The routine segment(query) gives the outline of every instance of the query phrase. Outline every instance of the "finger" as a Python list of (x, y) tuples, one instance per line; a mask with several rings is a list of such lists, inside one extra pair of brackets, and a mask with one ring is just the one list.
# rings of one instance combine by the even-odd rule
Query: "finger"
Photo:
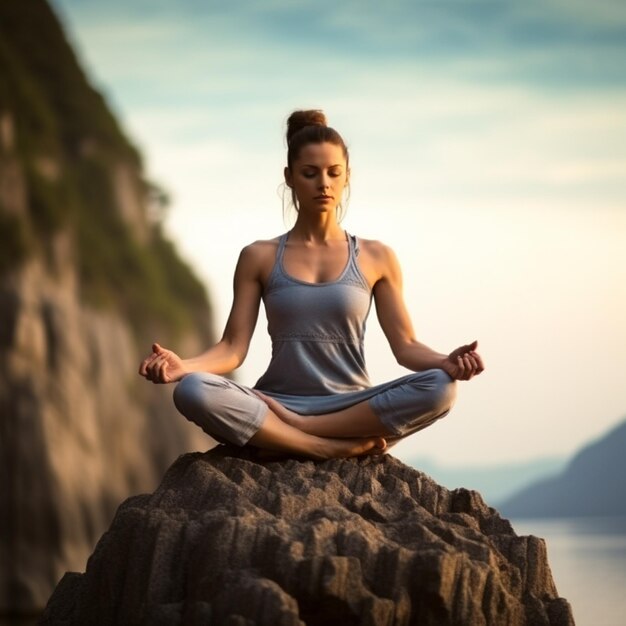
[(467, 358), (470, 364), (471, 368), (470, 367), (471, 377), (472, 377), (476, 375), (480, 372), (478, 364), (472, 353), (467, 354)]
[(471, 352), (466, 355), (470, 359), (472, 372), (473, 375), (479, 374), (483, 370), (482, 365), (479, 357), (476, 352)]
[(139, 371), (140, 374), (145, 376), (146, 374), (147, 368), (148, 366), (153, 360), (157, 355), (153, 353), (153, 354), (143, 360), (140, 366)]
[(459, 370), (457, 378), (460, 380), (464, 379), (465, 369), (465, 364), (462, 357), (458, 355), (457, 360), (457, 366)]
[(147, 370), (149, 375), (149, 379), (153, 381), (153, 382), (157, 382), (158, 377), (159, 373), (159, 369), (165, 357), (161, 356), (155, 355), (155, 358), (152, 359), (150, 364), (148, 365)]
[(149, 364), (151, 363), (158, 358), (159, 358), (160, 354), (155, 352), (154, 352), (146, 358), (146, 362)]
[(477, 362), (479, 369), (478, 373), (481, 373), (485, 368), (484, 364), (482, 360), (482, 359), (478, 353), (473, 353), (474, 358)]
[(162, 379), (162, 372), (163, 360), (164, 359), (160, 358), (155, 361), (154, 366), (152, 372), (152, 381), (154, 384), (158, 384), (162, 382), (161, 377)]
[(166, 382), (167, 372), (167, 361), (162, 361), (159, 365), (159, 367), (157, 371), (157, 382), (162, 383)]
[(155, 365), (155, 366), (153, 370), (153, 383), (155, 384), (159, 384), (160, 382), (160, 375), (161, 377), (160, 371), (160, 367), (161, 363), (160, 362)]
[(469, 378), (468, 379), (474, 376), (477, 372), (477, 364), (471, 355), (471, 353), (469, 353), (465, 356), (467, 367), (467, 372), (469, 376)]
[(157, 382), (163, 382), (163, 373), (164, 369), (167, 364), (167, 358), (163, 355), (156, 359), (155, 371)]
[(471, 370), (475, 373), (477, 372), (478, 368), (478, 363), (475, 357), (475, 353), (471, 352), (466, 355), (466, 357), (469, 361), (471, 365)]
[(465, 364), (464, 380), (468, 380), (472, 377), (473, 373), (473, 368), (472, 364), (468, 355), (466, 354), (463, 358), (464, 366)]
[(272, 401), (273, 400), (258, 390), (254, 389), (252, 389), (253, 393), (269, 406), (271, 406)]

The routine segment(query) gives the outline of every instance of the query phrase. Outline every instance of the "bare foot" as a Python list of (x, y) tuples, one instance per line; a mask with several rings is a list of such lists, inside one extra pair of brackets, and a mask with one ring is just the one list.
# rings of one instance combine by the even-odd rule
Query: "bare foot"
[(374, 438), (350, 439), (326, 438), (319, 438), (321, 443), (316, 452), (324, 459), (333, 458), (345, 458), (362, 456), (367, 455), (379, 455), (383, 454), (386, 448), (386, 442), (384, 438), (380, 437)]
[(268, 396), (257, 390), (253, 390), (255, 394), (261, 398), (268, 406), (271, 411), (284, 422), (292, 426), (301, 430), (300, 426), (302, 418), (302, 416), (286, 408), (276, 400)]
[(386, 449), (386, 442), (384, 438), (364, 439), (342, 439), (316, 438), (320, 440), (320, 445), (304, 453), (300, 453), (275, 450), (264, 448), (256, 448), (254, 455), (257, 461), (277, 461), (297, 457), (311, 458), (315, 460), (325, 460), (333, 458), (344, 458), (375, 455), (382, 455)]
[(298, 426), (303, 422), (307, 422), (307, 418), (287, 409), (277, 401), (255, 390), (255, 394), (267, 404), (269, 409), (262, 426), (248, 442), (260, 449), (281, 452), (287, 452), (291, 455), (298, 455), (319, 460), (383, 454), (387, 446), (385, 438), (381, 436), (356, 437), (348, 438), (319, 436), (308, 433)]

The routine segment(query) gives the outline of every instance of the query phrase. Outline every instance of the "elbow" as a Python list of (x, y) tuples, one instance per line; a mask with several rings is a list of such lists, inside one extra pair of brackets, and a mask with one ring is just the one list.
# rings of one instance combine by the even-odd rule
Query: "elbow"
[(234, 370), (238, 368), (242, 365), (245, 360), (247, 353), (247, 351), (243, 353), (234, 353), (232, 363), (232, 368), (230, 369)]
[(232, 365), (231, 369), (234, 370), (241, 366), (245, 360), (248, 352), (248, 346), (238, 345), (230, 345), (230, 360)]
[(404, 358), (400, 357), (396, 357), (396, 362), (402, 367), (407, 369), (414, 370), (414, 366), (412, 362)]
[(241, 366), (245, 359), (248, 351), (247, 346), (230, 340), (226, 337), (222, 337), (221, 341), (219, 342), (221, 362), (224, 370), (229, 372), (234, 370)]
[(400, 366), (405, 367), (410, 369), (408, 363), (409, 363), (407, 346), (403, 344), (403, 346), (392, 348), (392, 352), (394, 356), (396, 361)]

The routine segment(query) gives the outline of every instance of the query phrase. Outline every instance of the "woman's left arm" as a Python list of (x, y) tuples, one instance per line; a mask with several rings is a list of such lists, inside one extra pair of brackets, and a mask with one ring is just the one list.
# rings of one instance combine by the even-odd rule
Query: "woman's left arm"
[(412, 324), (404, 301), (402, 289), (402, 274), (397, 258), (391, 249), (378, 242), (371, 242), (370, 252), (376, 268), (377, 277), (374, 283), (373, 293), (378, 319), (398, 363), (411, 370), (418, 371), (434, 368), (444, 369), (454, 380), (468, 380), (485, 369), (481, 358), (476, 351), (477, 341), (459, 347), (447, 354), (437, 352), (426, 345), (416, 340)]

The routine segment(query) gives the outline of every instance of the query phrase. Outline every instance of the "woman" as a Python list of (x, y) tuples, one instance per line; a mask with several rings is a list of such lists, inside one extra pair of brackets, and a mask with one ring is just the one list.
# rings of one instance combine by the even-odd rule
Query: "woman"
[[(296, 111), (289, 117), (287, 133), (288, 151), (284, 176), (298, 214), (294, 228), (276, 239), (255, 242), (242, 250), (235, 271), (233, 304), (221, 341), (196, 358), (184, 359), (157, 344), (140, 366), (140, 374), (155, 383), (179, 382), (174, 392), (174, 402), (181, 413), (219, 441), (321, 459), (382, 453), (389, 444), (427, 426), (448, 413), (454, 401), (456, 380), (467, 380), (484, 370), (474, 342), (443, 355), (416, 341), (403, 299), (400, 267), (392, 251), (380, 242), (358, 239), (341, 229), (338, 213), (350, 177), (348, 149), (338, 132), (328, 126), (322, 111)], [(363, 336), (372, 298), (382, 328), (398, 363), (416, 372), (388, 383), (372, 386), (367, 375), (363, 353)], [(243, 363), (255, 327), (261, 300), (265, 303), (273, 354), (267, 370), (252, 389), (221, 377)]]

